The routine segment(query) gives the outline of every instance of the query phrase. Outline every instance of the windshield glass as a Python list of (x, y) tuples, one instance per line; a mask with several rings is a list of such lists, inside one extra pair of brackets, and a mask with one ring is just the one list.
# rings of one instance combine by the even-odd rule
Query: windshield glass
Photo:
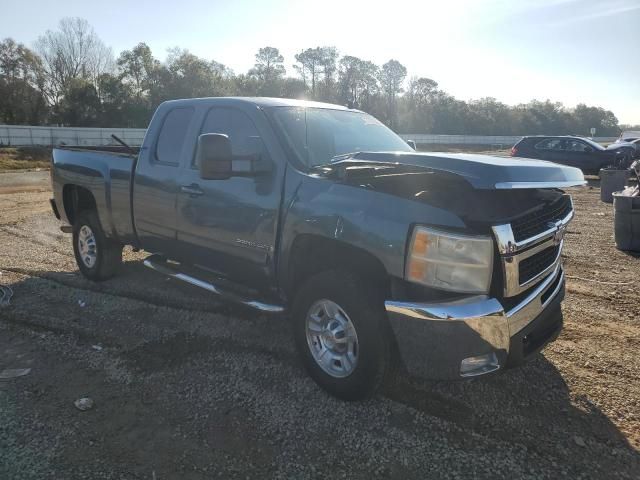
[(273, 111), (273, 115), (288, 145), (301, 162), (310, 167), (329, 163), (334, 156), (363, 151), (388, 152), (410, 152), (414, 150), (401, 139), (401, 138), (375, 118), (367, 114), (359, 112), (321, 108), (283, 107), (275, 107)]

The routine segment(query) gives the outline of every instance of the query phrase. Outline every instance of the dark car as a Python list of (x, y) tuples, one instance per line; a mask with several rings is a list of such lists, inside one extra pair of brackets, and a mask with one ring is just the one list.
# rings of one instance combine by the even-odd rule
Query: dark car
[(546, 160), (565, 165), (579, 168), (586, 174), (598, 174), (599, 170), (610, 166), (629, 167), (635, 154), (635, 149), (632, 145), (616, 143), (605, 147), (587, 138), (572, 136), (528, 136), (521, 139), (511, 150), (511, 156)]

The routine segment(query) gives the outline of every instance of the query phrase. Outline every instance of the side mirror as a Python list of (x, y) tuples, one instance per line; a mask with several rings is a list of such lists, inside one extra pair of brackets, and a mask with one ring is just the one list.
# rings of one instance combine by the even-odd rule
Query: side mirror
[(225, 179), (230, 177), (232, 173), (232, 158), (231, 144), (227, 135), (223, 134), (212, 133), (210, 134), (203, 134), (198, 137), (196, 157), (200, 172), (201, 179)]
[(417, 150), (416, 143), (414, 140), (407, 140), (406, 142), (413, 150)]
[(595, 150), (592, 147), (588, 146), (586, 146), (584, 150), (584, 151), (588, 153), (591, 153)]

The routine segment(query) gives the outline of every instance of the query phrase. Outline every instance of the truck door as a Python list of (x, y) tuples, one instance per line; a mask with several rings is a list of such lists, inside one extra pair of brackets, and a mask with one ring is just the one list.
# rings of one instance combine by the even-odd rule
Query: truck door
[[(161, 117), (158, 121), (153, 121), (148, 132), (136, 167), (133, 189), (133, 212), (136, 231), (142, 247), (149, 252), (163, 254), (171, 257), (175, 256), (176, 240), (176, 204), (178, 188), (177, 180), (187, 132), (194, 117), (194, 109), (190, 107), (176, 107), (156, 113)], [(149, 144), (145, 144), (149, 138)]]
[(280, 190), (284, 175), (277, 163), (270, 159), (259, 132), (251, 118), (240, 109), (224, 107), (213, 107), (206, 113), (198, 135), (206, 133), (222, 133), (229, 136), (233, 155), (259, 154), (274, 165), (271, 172), (253, 177), (237, 176), (221, 180), (204, 180), (200, 178), (195, 154), (181, 170), (177, 205), (178, 225), (177, 235), (181, 258), (196, 266), (250, 286), (257, 288), (267, 287), (272, 271), (280, 197)]

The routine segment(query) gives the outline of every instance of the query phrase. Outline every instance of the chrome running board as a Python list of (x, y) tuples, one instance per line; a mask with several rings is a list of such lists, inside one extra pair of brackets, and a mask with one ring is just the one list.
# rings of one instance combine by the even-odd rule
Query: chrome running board
[(271, 304), (255, 300), (245, 299), (233, 293), (226, 291), (212, 283), (197, 278), (174, 270), (168, 266), (163, 258), (157, 255), (152, 255), (143, 261), (145, 266), (170, 277), (190, 284), (204, 289), (219, 296), (224, 300), (244, 305), (264, 312), (275, 313), (281, 313), (286, 309), (281, 305)]

